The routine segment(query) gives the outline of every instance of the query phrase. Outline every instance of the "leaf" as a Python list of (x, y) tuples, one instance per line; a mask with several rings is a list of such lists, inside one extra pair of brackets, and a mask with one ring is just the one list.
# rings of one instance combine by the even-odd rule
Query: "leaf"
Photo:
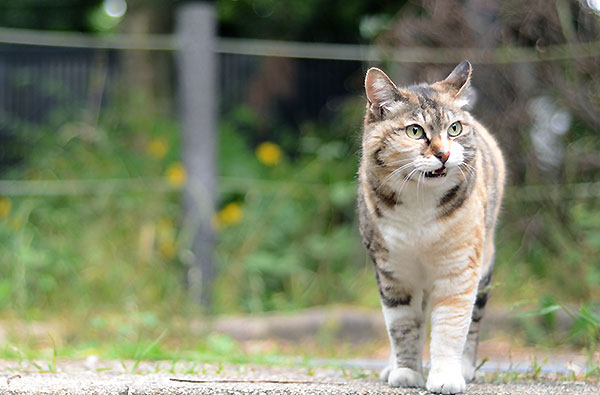
[(547, 306), (534, 311), (522, 313), (518, 314), (517, 317), (541, 316), (545, 315), (550, 314), (562, 308), (560, 307), (562, 306), (558, 305), (554, 304), (554, 305)]
[(596, 327), (600, 327), (600, 316), (595, 313), (588, 308), (588, 306), (584, 305), (580, 308), (580, 317), (591, 324), (592, 325)]

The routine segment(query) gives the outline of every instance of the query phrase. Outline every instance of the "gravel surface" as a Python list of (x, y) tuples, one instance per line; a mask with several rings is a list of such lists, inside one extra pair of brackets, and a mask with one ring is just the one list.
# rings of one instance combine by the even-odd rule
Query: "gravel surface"
[[(137, 394), (322, 394), (428, 394), (424, 389), (391, 389), (379, 381), (371, 371), (324, 368), (235, 365), (222, 366), (213, 364), (197, 365), (187, 362), (173, 365), (169, 362), (157, 363), (144, 363), (136, 367), (136, 373), (131, 373), (133, 363), (87, 361), (83, 362), (58, 362), (59, 371), (48, 373), (32, 370), (32, 367), (5, 361), (0, 364), (0, 394), (112, 394), (116, 395)], [(579, 395), (600, 394), (600, 384), (589, 382), (569, 382), (537, 381), (536, 382), (474, 383), (467, 386), (466, 394), (575, 394)]]

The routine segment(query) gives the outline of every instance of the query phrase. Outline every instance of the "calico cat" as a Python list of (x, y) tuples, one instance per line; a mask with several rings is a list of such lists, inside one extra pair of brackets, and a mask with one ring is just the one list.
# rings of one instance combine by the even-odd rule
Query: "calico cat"
[(392, 387), (421, 387), (425, 386), (421, 356), (425, 335), (427, 316), (431, 318), (431, 367), (426, 384), (428, 391), (449, 394), (462, 392), (474, 375), (479, 326), (487, 300), (494, 255), (494, 230), (504, 186), (505, 170), (502, 155), (493, 137), (467, 110), (472, 67), (468, 61), (462, 61), (444, 81), (398, 88), (380, 69), (368, 69), (365, 82), (367, 101), (359, 176), (358, 203), (361, 237), (373, 264), (391, 347), (390, 364), (380, 375)]

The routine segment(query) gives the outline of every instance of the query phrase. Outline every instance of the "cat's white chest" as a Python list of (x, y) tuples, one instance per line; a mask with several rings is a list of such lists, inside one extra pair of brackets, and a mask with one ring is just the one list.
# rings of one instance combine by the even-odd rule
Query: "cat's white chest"
[(431, 244), (439, 241), (443, 230), (436, 218), (439, 199), (436, 193), (417, 199), (404, 199), (402, 204), (385, 212), (378, 222), (380, 232), (384, 240), (389, 253), (389, 264), (395, 266), (420, 265), (424, 253)]
[(429, 242), (433, 235), (437, 234), (437, 225), (435, 219), (435, 209), (428, 207), (413, 207), (402, 205), (390, 210), (380, 219), (379, 223), (380, 231), (389, 249), (401, 248), (406, 249), (418, 248), (420, 246)]

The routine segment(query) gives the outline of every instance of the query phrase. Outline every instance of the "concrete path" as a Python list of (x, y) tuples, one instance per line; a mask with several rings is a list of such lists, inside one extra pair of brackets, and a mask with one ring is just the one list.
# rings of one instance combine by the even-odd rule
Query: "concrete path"
[[(95, 361), (91, 367), (90, 362), (64, 361), (57, 363), (58, 372), (44, 372), (27, 364), (1, 361), (0, 394), (62, 394), (100, 394), (104, 395), (155, 394), (348, 394), (428, 394), (424, 389), (392, 389), (380, 382), (372, 371), (351, 368), (291, 367), (282, 367), (247, 365), (233, 365), (223, 366), (212, 364), (197, 365), (190, 362), (176, 364), (149, 362), (136, 366), (135, 373), (131, 373), (134, 363), (109, 362), (99, 363)], [(527, 382), (490, 383), (478, 382), (468, 385), (466, 394), (575, 394), (579, 395), (600, 394), (600, 384), (589, 382), (566, 382), (539, 380)]]
[[(0, 395), (9, 394), (99, 394), (123, 395), (130, 394), (362, 394), (428, 394), (424, 389), (391, 389), (377, 379), (377, 373), (386, 363), (380, 359), (334, 360), (328, 359), (311, 359), (308, 363), (299, 358), (295, 366), (274, 366), (199, 364), (187, 361), (167, 362), (100, 361), (94, 356), (85, 361), (59, 360), (54, 363), (27, 360), (19, 361), (0, 360)], [(320, 333), (326, 333), (348, 344), (363, 345), (379, 339), (384, 351), (372, 355), (383, 359), (388, 352), (387, 337), (380, 312), (364, 311), (354, 308), (322, 308), (291, 314), (221, 318), (213, 323), (198, 322), (196, 330), (199, 337), (211, 331), (232, 336), (241, 348), (272, 340), (297, 344), (314, 344)], [(467, 386), (466, 394), (546, 394), (550, 395), (571, 394), (583, 395), (600, 393), (599, 382), (556, 381), (556, 377), (582, 376), (585, 371), (586, 358), (570, 351), (562, 352), (555, 350), (548, 352), (532, 349), (518, 349), (497, 339), (480, 343), (480, 358), (489, 359), (478, 372), (478, 381)], [(488, 334), (516, 325), (500, 314), (487, 314)], [(39, 333), (42, 338), (53, 332), (45, 328)], [(537, 381), (524, 380), (536, 375)], [(539, 365), (532, 366), (532, 361), (539, 361)]]

